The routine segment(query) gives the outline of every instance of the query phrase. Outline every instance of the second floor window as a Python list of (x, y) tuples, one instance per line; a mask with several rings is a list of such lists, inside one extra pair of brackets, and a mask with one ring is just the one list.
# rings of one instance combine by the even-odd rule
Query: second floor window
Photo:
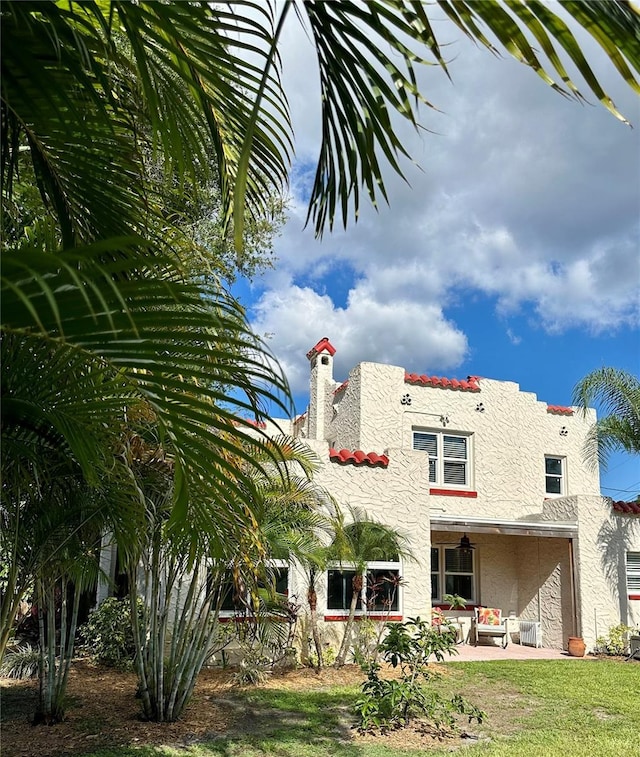
[(564, 466), (562, 458), (557, 457), (545, 456), (545, 493), (553, 495), (561, 495), (565, 493), (564, 488)]
[(433, 432), (413, 431), (413, 448), (427, 453), (429, 461), (429, 481), (434, 484), (447, 485), (458, 487), (466, 487), (470, 485), (469, 464), (469, 437), (460, 435), (447, 434), (443, 432)]

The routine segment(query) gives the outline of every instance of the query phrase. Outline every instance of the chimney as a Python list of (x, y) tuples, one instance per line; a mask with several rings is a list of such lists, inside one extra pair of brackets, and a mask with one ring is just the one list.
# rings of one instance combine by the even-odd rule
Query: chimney
[(326, 415), (328, 411), (328, 398), (333, 385), (333, 357), (336, 350), (325, 336), (306, 354), (311, 364), (310, 383), (310, 392), (308, 426), (309, 439), (325, 440), (325, 431)]

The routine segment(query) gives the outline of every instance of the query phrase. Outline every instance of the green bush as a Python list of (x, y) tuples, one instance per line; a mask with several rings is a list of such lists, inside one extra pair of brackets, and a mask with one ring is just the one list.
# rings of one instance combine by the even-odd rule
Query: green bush
[[(131, 668), (135, 655), (135, 648), (130, 609), (130, 600), (110, 597), (97, 607), (91, 614), (87, 622), (81, 627), (80, 632), (84, 649), (97, 661), (115, 667), (127, 669)], [(139, 599), (138, 623), (141, 619), (142, 607)]]
[(622, 623), (610, 628), (607, 635), (598, 637), (595, 644), (594, 651), (597, 654), (603, 654), (615, 656), (620, 656), (626, 654), (628, 649), (628, 634), (635, 629)]
[(416, 718), (425, 719), (440, 734), (450, 731), (456, 726), (456, 715), (466, 715), (470, 721), (482, 722), (484, 714), (481, 710), (465, 701), (459, 694), (448, 700), (427, 685), (439, 674), (428, 664), (431, 657), (439, 661), (443, 660), (445, 654), (455, 654), (456, 629), (438, 629), (417, 617), (404, 623), (388, 624), (386, 636), (379, 645), (379, 651), (384, 659), (394, 667), (401, 666), (401, 677), (397, 680), (386, 680), (379, 677), (380, 664), (372, 663), (367, 666), (367, 679), (362, 686), (362, 695), (355, 704), (361, 732), (385, 732), (404, 727)]

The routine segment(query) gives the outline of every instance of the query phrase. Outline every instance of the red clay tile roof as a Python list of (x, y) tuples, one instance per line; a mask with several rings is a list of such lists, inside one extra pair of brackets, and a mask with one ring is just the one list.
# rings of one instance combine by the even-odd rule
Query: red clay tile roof
[(612, 502), (612, 507), (615, 512), (640, 515), (640, 503), (636, 502), (618, 501)]
[(366, 464), (371, 466), (388, 467), (389, 459), (385, 454), (379, 455), (374, 452), (366, 453), (360, 450), (353, 451), (342, 449), (338, 451), (333, 448), (329, 449), (329, 456), (331, 461), (341, 463), (350, 463), (356, 465), (361, 465)]
[(480, 388), (478, 384), (479, 376), (468, 376), (466, 380), (449, 379), (442, 377), (420, 375), (413, 373), (405, 373), (405, 383), (416, 384), (427, 386), (446, 388), (463, 391), (479, 392)]
[(331, 356), (335, 355), (336, 350), (330, 342), (328, 337), (323, 337), (306, 355), (309, 360), (310, 360), (316, 355), (320, 353), (325, 350), (328, 351)]
[(345, 380), (341, 385), (334, 390), (333, 395), (337, 394), (342, 391), (345, 390), (348, 385), (349, 381)]
[(555, 405), (547, 405), (547, 413), (555, 414), (560, 415), (565, 415), (569, 416), (574, 414), (574, 410), (570, 407), (559, 406)]
[(235, 425), (241, 425), (243, 424), (251, 426), (262, 429), (266, 429), (266, 422), (253, 419), (241, 418), (243, 419), (234, 420), (233, 423)]

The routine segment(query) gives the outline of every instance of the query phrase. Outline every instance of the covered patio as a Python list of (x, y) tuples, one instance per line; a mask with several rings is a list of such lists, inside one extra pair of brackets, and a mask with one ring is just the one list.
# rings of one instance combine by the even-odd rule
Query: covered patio
[[(515, 659), (562, 657), (569, 637), (577, 635), (580, 626), (577, 609), (576, 590), (577, 579), (574, 555), (574, 542), (577, 537), (577, 523), (570, 521), (514, 520), (431, 514), (432, 565), (432, 603), (442, 607), (444, 597), (452, 593), (467, 598), (467, 611), (452, 612), (444, 602), (445, 615), (460, 626), (459, 640), (473, 641), (472, 624), (474, 606), (498, 608), (509, 622), (509, 644), (505, 651), (498, 645), (481, 644), (476, 648), (468, 644), (460, 645), (460, 653), (469, 659), (502, 659), (507, 652)], [(534, 646), (520, 646), (517, 642), (525, 639)], [(535, 640), (530, 639), (528, 629), (535, 628)]]

